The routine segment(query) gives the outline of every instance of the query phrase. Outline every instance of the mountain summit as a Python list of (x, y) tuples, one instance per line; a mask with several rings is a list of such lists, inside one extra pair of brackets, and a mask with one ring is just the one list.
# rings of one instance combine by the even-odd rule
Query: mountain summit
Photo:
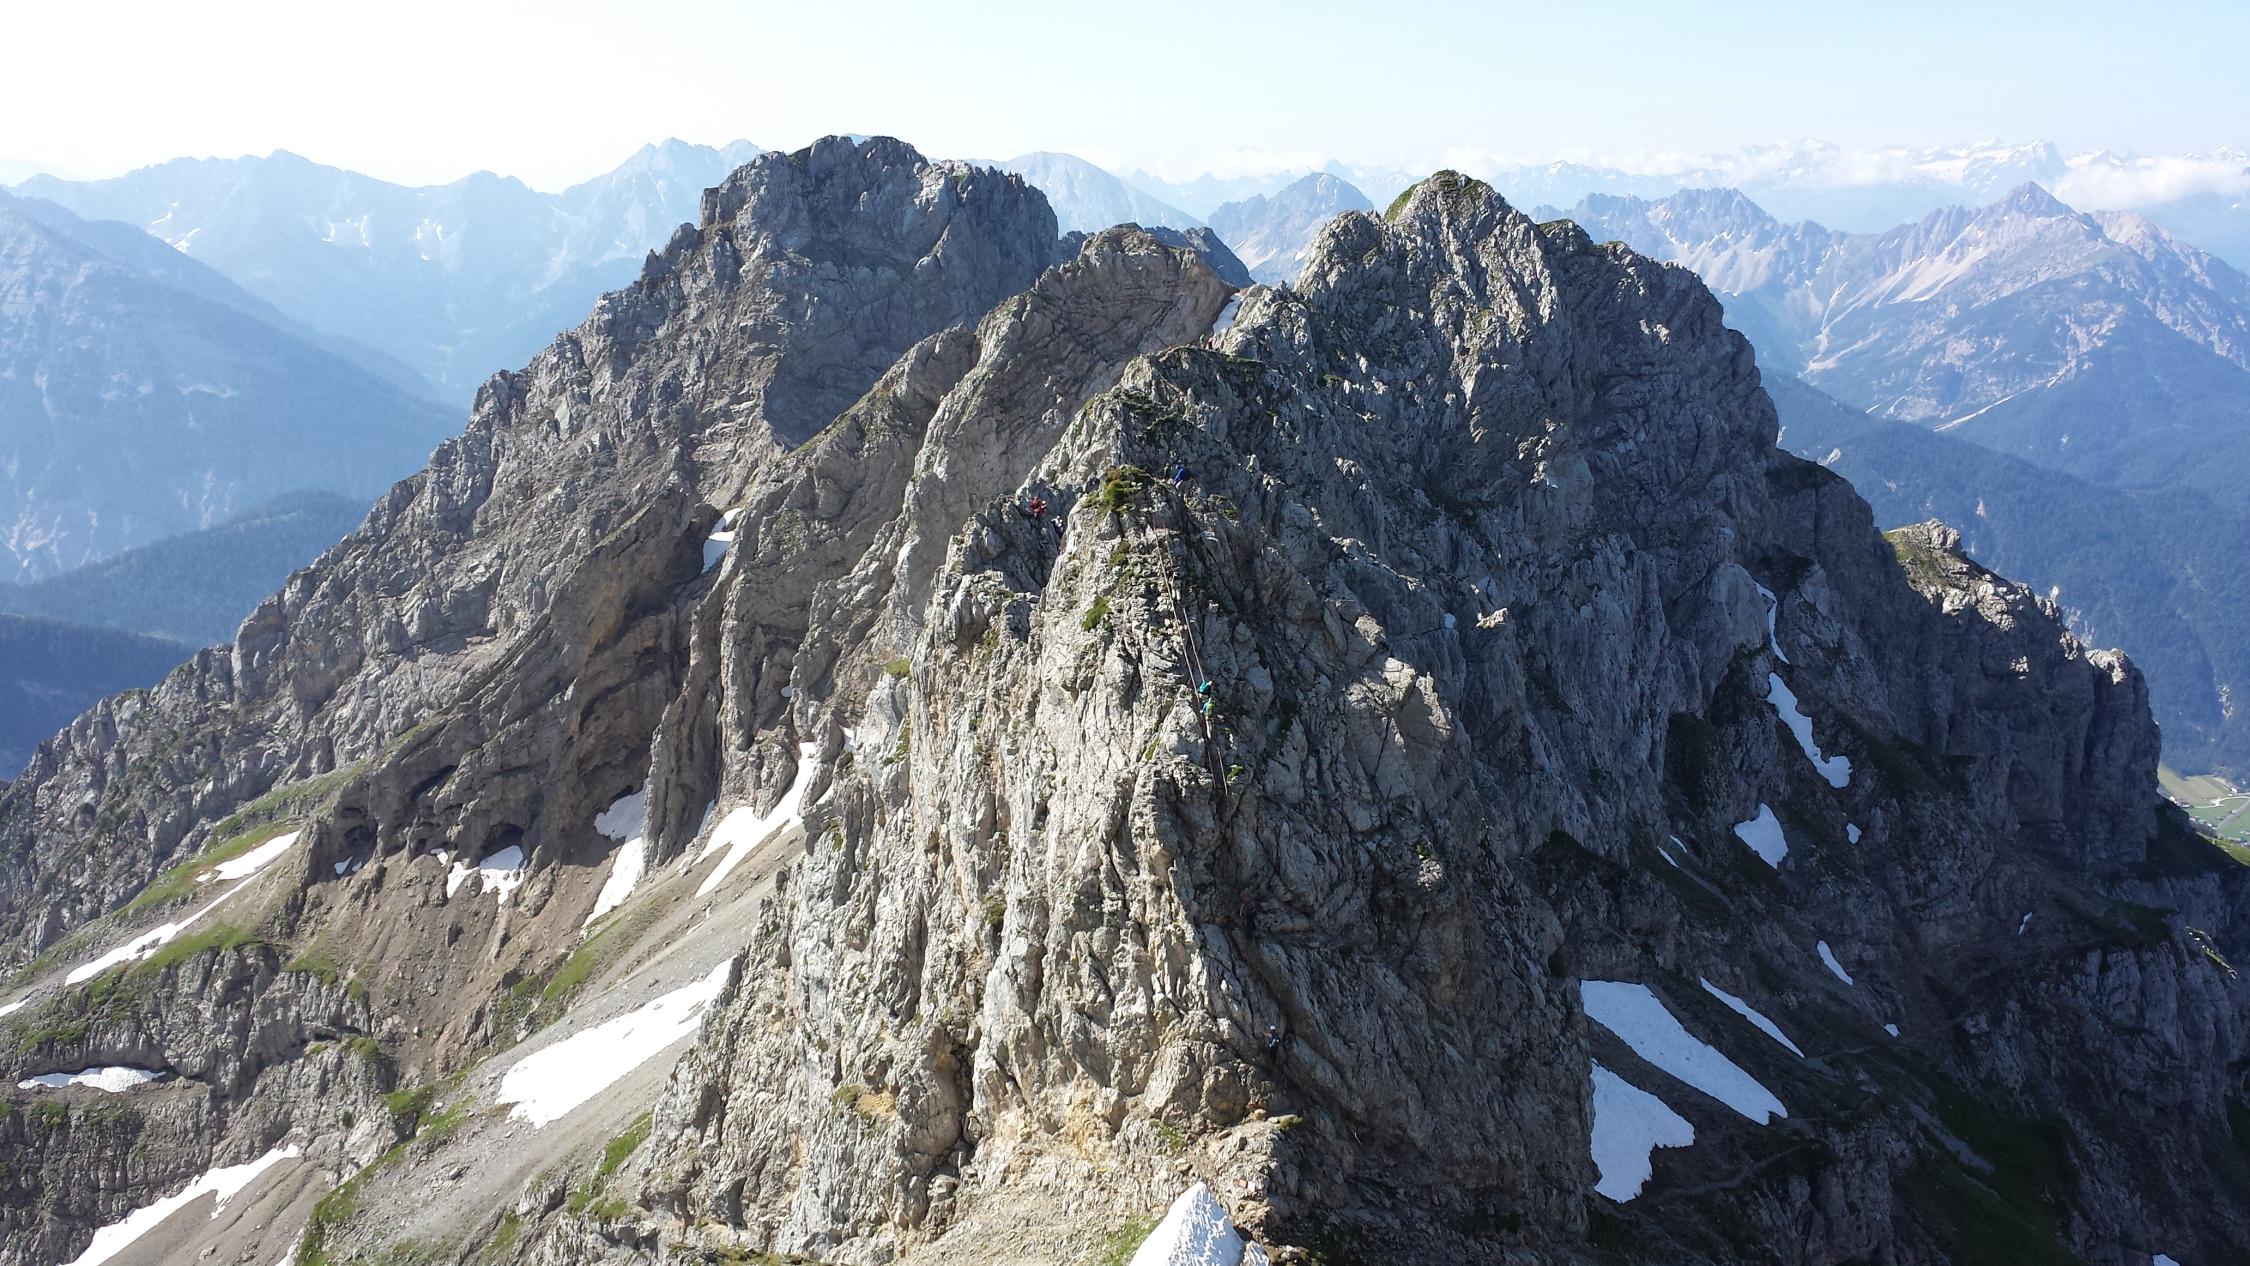
[(29, 1102), (7, 1128), (6, 1266), (67, 1258), (160, 1199), (219, 1201), (145, 1229), (174, 1260), (730, 1261), (772, 1252), (835, 1262), (1386, 1260), (1743, 1262), (2219, 1259), (2250, 1229), (2250, 1178), (2227, 1125), (2240, 1100), (2244, 868), (2159, 809), (2145, 691), (2122, 657), (2080, 648), (2033, 595), (1968, 563), (1935, 525), (1883, 538), (1844, 481), (1774, 448), (1775, 416), (1748, 348), (1692, 274), (1518, 213), (1480, 182), (1440, 172), (1380, 215), (1342, 214), (1315, 238), (1293, 288), (1233, 290), (1195, 254), (1128, 227), (1059, 246), (1053, 211), (1022, 178), (876, 139), (763, 156), (727, 179), (630, 287), (480, 398), (469, 429), (247, 623), (233, 646), (77, 720), (0, 799), (0, 927), (17, 928), (0, 1059)]

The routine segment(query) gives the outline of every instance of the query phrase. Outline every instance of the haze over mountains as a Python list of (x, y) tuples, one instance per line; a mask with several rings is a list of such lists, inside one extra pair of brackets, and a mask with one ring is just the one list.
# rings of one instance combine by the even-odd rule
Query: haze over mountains
[(2105, 482), (2146, 483), (2178, 478), (2213, 492), (2232, 492), (2250, 473), (2250, 279), (2130, 213), (2081, 214), (2031, 184), (1983, 208), (1945, 208), (1876, 235), (1841, 233), (1808, 222), (1785, 226), (1735, 190), (1690, 190), (1656, 202), (1596, 196), (1564, 213), (1594, 234), (1695, 269), (1728, 298), (1729, 321), (1756, 342), (1768, 363), (1876, 415), (1938, 428), (1998, 451)]
[(315, 330), (377, 348), (410, 366), (458, 412), (485, 376), (523, 360), (585, 314), (595, 296), (623, 284), (676, 226), (694, 218), (701, 192), (761, 150), (744, 140), (717, 148), (672, 140), (645, 147), (613, 171), (555, 194), (536, 191), (514, 179), (483, 171), (442, 186), (408, 188), (280, 152), (261, 158), (180, 159), (107, 180), (73, 182), (38, 176), (17, 186), (17, 193), (48, 199), (87, 218), (120, 221), (142, 228)]
[(0, 582), (38, 578), (183, 531), (207, 526), (287, 490), (318, 488), (367, 499), (426, 460), (431, 448), (458, 425), (454, 410), (404, 390), (358, 355), (347, 356), (205, 266), (124, 225), (84, 221), (52, 204), (0, 194)]

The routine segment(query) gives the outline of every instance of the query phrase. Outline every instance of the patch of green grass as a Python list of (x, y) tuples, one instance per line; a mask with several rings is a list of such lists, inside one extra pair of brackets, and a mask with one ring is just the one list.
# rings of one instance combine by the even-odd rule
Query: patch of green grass
[(1097, 597), (1080, 619), (1082, 631), (1091, 631), (1100, 625), (1109, 615), (1111, 611), (1110, 597), (1106, 593)]
[(1099, 488), (1090, 500), (1096, 511), (1115, 512), (1125, 509), (1139, 498), (1152, 485), (1153, 480), (1149, 473), (1136, 466), (1128, 464), (1111, 466), (1105, 469)]
[(885, 673), (892, 679), (905, 679), (911, 674), (911, 661), (906, 656), (899, 656), (888, 661), (884, 666)]
[(126, 974), (127, 979), (158, 975), (192, 958), (205, 954), (265, 945), (265, 941), (254, 932), (237, 924), (221, 922), (207, 925), (189, 935), (174, 939), (131, 967)]
[(311, 975), (328, 985), (335, 986), (347, 976), (346, 970), (330, 949), (316, 944), (298, 955), (283, 967), (284, 972)]
[(434, 1084), (410, 1087), (402, 1087), (385, 1095), (383, 1101), (390, 1118), (395, 1136), (403, 1140), (414, 1136), (419, 1130), (425, 1115), (435, 1099), (438, 1089)]
[(1941, 555), (1909, 535), (1911, 529), (1901, 528), (1884, 534), (1909, 582), (1918, 588), (1940, 588), (1949, 586), (1951, 582)]
[(508, 1260), (511, 1251), (520, 1239), (522, 1230), (522, 1219), (511, 1207), (504, 1212), (492, 1235), (480, 1251), (478, 1258), (479, 1262), (498, 1263)]
[(623, 1198), (603, 1195), (606, 1183), (647, 1139), (651, 1128), (652, 1116), (644, 1112), (606, 1145), (596, 1170), (574, 1190), (566, 1203), (568, 1212), (602, 1222), (613, 1222), (623, 1217), (630, 1207)]
[(94, 944), (94, 928), (89, 925), (76, 929), (43, 951), (12, 974), (2, 988), (12, 988), (19, 984), (28, 983), (65, 959), (78, 957)]
[(1105, 1237), (1099, 1255), (1094, 1260), (1094, 1266), (1126, 1266), (1140, 1246), (1156, 1228), (1157, 1220), (1152, 1215), (1139, 1215), (1129, 1218)]
[(611, 1139), (605, 1147), (602, 1160), (595, 1174), (596, 1181), (604, 1181), (620, 1169), (633, 1153), (637, 1151), (648, 1138), (652, 1127), (652, 1114), (644, 1111), (619, 1134)]
[(225, 837), (188, 860), (168, 868), (123, 907), (123, 913), (130, 914), (183, 900), (198, 890), (197, 876), (270, 841), (291, 828), (292, 823), (280, 822), (270, 824)]

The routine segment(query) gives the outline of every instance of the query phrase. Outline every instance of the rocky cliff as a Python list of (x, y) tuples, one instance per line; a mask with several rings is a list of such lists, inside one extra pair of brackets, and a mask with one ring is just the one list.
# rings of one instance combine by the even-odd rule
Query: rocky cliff
[(6, 1263), (60, 1260), (161, 1196), (206, 1201), (150, 1233), (174, 1252), (300, 1260), (1121, 1262), (1183, 1189), (1159, 1240), (1218, 1205), (1257, 1245), (1171, 1260), (1722, 1262), (2223, 1261), (2250, 1226), (2241, 986), (2243, 867), (2158, 808), (2145, 688), (2131, 664), (2072, 642), (2049, 604), (1968, 562), (1935, 524), (1883, 537), (1843, 481), (1781, 451), (1752, 355), (1693, 274), (1519, 215), (1482, 184), (1441, 172), (1381, 215), (1346, 213), (1320, 232), (1294, 288), (1235, 291), (1199, 256), (1127, 227), (1059, 246), (1052, 212), (1018, 177), (923, 159), (896, 141), (829, 141), (737, 171), (632, 286), (525, 369), (487, 384), (467, 432), (247, 623), (235, 645), (77, 720), (0, 799), (10, 1078), (162, 1075), (124, 1089), (27, 1087), (5, 1149)]

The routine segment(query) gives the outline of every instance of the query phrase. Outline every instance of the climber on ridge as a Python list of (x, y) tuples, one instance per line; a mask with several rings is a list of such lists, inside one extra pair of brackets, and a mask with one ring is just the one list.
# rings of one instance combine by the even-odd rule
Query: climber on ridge
[(1175, 491), (1182, 489), (1190, 473), (1182, 461), (1175, 460), (1171, 470), (1171, 477)]
[(1035, 524), (1042, 524), (1047, 508), (1047, 504), (1042, 497), (1033, 495), (1024, 509), (1027, 515)]

